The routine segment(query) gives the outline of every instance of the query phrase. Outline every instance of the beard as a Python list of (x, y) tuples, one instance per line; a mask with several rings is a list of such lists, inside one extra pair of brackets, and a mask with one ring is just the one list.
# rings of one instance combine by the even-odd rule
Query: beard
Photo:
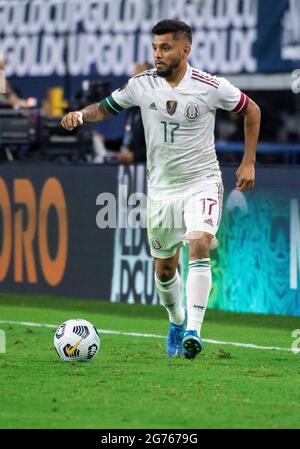
[(169, 65), (165, 65), (165, 68), (160, 69), (156, 68), (157, 72), (158, 75), (164, 78), (168, 77), (172, 75), (174, 70), (178, 69), (181, 63), (181, 58), (179, 58), (171, 64)]

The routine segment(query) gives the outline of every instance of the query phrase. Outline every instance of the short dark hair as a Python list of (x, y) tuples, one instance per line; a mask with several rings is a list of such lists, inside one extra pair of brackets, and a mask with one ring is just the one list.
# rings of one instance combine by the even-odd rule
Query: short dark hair
[(155, 35), (161, 35), (169, 33), (171, 33), (174, 35), (185, 34), (185, 37), (190, 41), (188, 42), (192, 43), (192, 31), (191, 27), (184, 22), (178, 20), (174, 20), (166, 19), (167, 20), (162, 20), (157, 23), (152, 29), (152, 34)]

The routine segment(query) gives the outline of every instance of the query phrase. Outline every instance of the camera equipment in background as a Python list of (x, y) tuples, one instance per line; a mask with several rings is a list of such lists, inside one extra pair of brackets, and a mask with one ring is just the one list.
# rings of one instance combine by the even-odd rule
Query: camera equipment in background
[(56, 161), (62, 163), (85, 163), (90, 162), (93, 158), (94, 153), (92, 135), (92, 130), (88, 127), (79, 127), (68, 133), (61, 125), (61, 117), (52, 116), (41, 114), (41, 111), (37, 109), (22, 109), (0, 108), (0, 161), (10, 162), (17, 161)]
[(88, 104), (95, 103), (99, 102), (109, 95), (111, 91), (111, 84), (107, 81), (104, 80), (98, 81), (83, 80), (80, 89), (72, 102), (72, 109), (80, 109), (84, 108)]
[(41, 118), (41, 139), (40, 144), (41, 156), (42, 160), (57, 161), (62, 163), (66, 162), (81, 163), (90, 162), (93, 153), (92, 130), (88, 127), (79, 127), (70, 132), (66, 133), (66, 130), (61, 125), (61, 117), (45, 116)]
[(22, 159), (36, 144), (38, 140), (39, 130), (39, 113), (37, 109), (22, 109), (0, 108), (0, 160), (12, 161), (16, 159)]

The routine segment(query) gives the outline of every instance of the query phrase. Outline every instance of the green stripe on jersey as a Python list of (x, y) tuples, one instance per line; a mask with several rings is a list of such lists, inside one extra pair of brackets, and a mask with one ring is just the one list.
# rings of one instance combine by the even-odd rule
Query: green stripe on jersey
[(106, 110), (112, 114), (116, 115), (124, 109), (124, 108), (119, 105), (113, 98), (112, 95), (110, 95), (100, 102), (101, 106), (103, 106)]

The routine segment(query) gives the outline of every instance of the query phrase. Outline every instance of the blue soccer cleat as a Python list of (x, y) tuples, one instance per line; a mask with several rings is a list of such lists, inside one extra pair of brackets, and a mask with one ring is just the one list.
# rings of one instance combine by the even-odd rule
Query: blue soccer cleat
[(193, 330), (189, 330), (184, 333), (184, 334), (182, 342), (182, 345), (184, 349), (184, 354), (185, 358), (190, 359), (194, 359), (198, 353), (199, 353), (204, 349), (204, 345), (200, 337), (198, 336), (197, 331)]
[(185, 314), (185, 319), (182, 325), (177, 325), (171, 322), (170, 325), (169, 330), (166, 341), (166, 348), (167, 354), (170, 358), (171, 357), (179, 356), (183, 354), (183, 350), (182, 341), (184, 333), (186, 326), (186, 311)]

